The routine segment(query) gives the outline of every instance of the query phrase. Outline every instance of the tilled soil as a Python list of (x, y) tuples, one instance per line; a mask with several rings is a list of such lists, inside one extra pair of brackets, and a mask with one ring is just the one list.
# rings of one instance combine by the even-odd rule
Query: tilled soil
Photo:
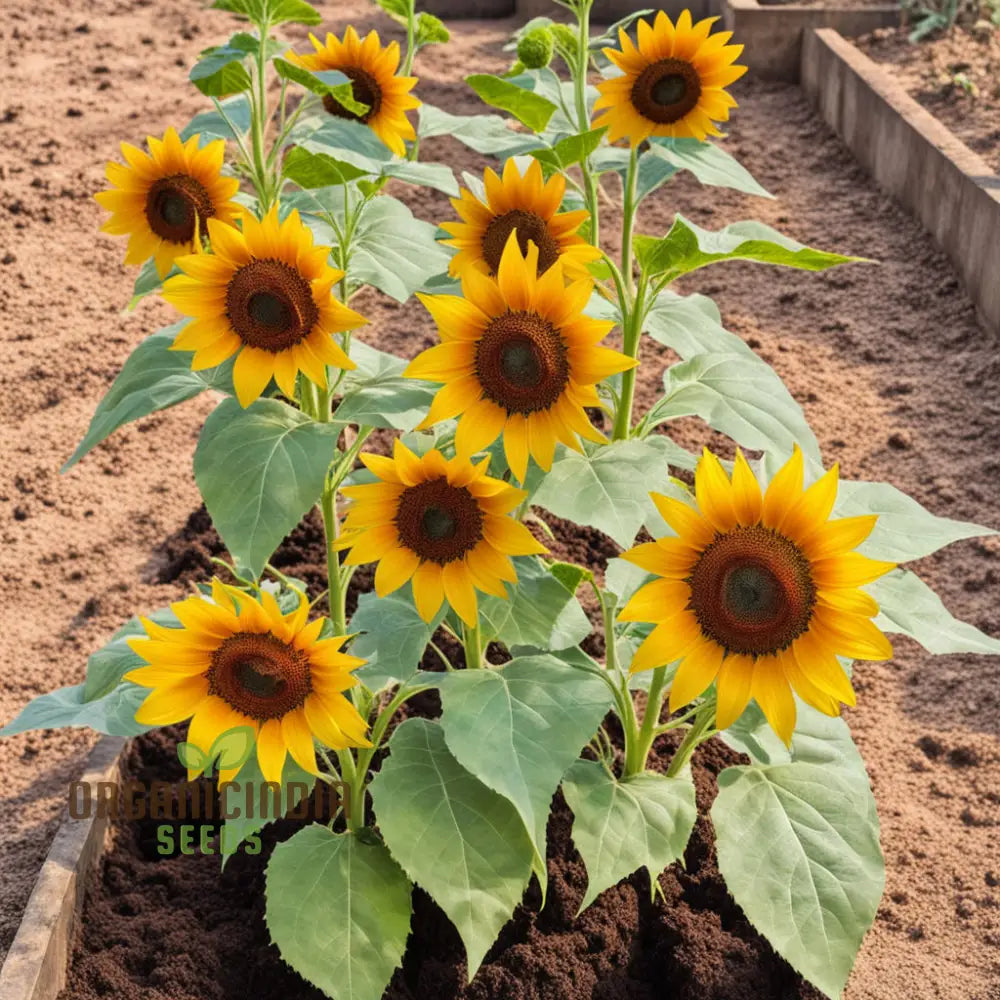
[(957, 26), (946, 32), (932, 35), (916, 44), (909, 42), (910, 27), (877, 30), (855, 42), (872, 59), (883, 65), (914, 99), (939, 119), (968, 146), (982, 156), (996, 172), (1000, 172), (1000, 28), (982, 20), (975, 28)]
[[(0, 720), (7, 721), (34, 694), (82, 680), (86, 657), (131, 613), (164, 605), (184, 590), (178, 582), (161, 583), (169, 554), (159, 543), (179, 535), (198, 500), (187, 462), (212, 401), (206, 396), (122, 430), (64, 478), (56, 470), (82, 435), (94, 406), (139, 338), (171, 319), (170, 309), (152, 301), (122, 317), (134, 274), (121, 268), (122, 243), (96, 234), (103, 214), (90, 199), (120, 138), (139, 142), (205, 107), (184, 80), (199, 50), (225, 37), (227, 17), (184, 0), (124, 4), (95, 0), (83, 15), (49, 3), (23, 9), (0, 27), (5, 54), (0, 102), (0, 332), (3, 343), (0, 580), (2, 607)], [(777, 198), (769, 202), (702, 186), (685, 175), (648, 200), (638, 232), (663, 233), (676, 210), (712, 229), (740, 218), (756, 217), (805, 242), (878, 260), (818, 276), (733, 263), (699, 273), (682, 287), (714, 296), (728, 325), (775, 367), (802, 404), (829, 461), (838, 460), (846, 477), (889, 480), (941, 515), (1000, 524), (995, 498), (1000, 480), (996, 344), (983, 332), (953, 270), (927, 234), (874, 185), (793, 87), (749, 81), (741, 88), (727, 146)], [(887, 895), (845, 994), (849, 1000), (995, 1000), (1000, 974), (1000, 798), (1000, 664), (975, 656), (934, 657), (900, 639), (892, 663), (862, 665), (856, 674), (860, 705), (848, 717), (873, 776), (888, 867)], [(0, 744), (5, 816), (0, 832), (0, 955), (9, 942), (91, 735), (61, 732), (20, 736)], [(960, 543), (916, 566), (955, 614), (999, 635), (1000, 543), (987, 539)], [(418, 61), (421, 97), (459, 114), (478, 107), (460, 80), (465, 71), (501, 71), (508, 61), (499, 46), (515, 22), (456, 22), (453, 47)], [(369, 342), (411, 356), (435, 341), (433, 326), (415, 302), (402, 309), (372, 293), (358, 298)], [(450, 138), (428, 142), (422, 156), (479, 171), (485, 162)], [(651, 402), (669, 355), (652, 343), (643, 349), (639, 403)], [(332, 10), (321, 30), (341, 31), (349, 19), (386, 28), (386, 20), (356, 0)], [(398, 188), (417, 214), (432, 221), (453, 217), (443, 195)], [(693, 419), (676, 431), (690, 448), (715, 438)], [(605, 232), (614, 228), (613, 210), (606, 209)]]

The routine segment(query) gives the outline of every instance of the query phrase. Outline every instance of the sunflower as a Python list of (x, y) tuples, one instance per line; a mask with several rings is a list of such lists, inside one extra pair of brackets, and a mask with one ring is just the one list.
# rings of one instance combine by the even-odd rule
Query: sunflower
[(176, 257), (198, 251), (209, 219), (231, 224), (241, 207), (231, 200), (239, 188), (238, 179), (221, 176), (225, 147), (225, 140), (216, 140), (199, 149), (199, 136), (195, 135), (182, 144), (176, 131), (170, 127), (162, 139), (147, 137), (150, 155), (127, 143), (121, 143), (121, 151), (129, 166), (108, 162), (105, 173), (113, 188), (94, 195), (99, 204), (113, 213), (100, 229), (113, 235), (129, 235), (125, 261), (126, 265), (139, 265), (152, 256), (161, 279), (168, 274)]
[(365, 123), (396, 155), (406, 156), (405, 140), (415, 140), (416, 134), (406, 115), (407, 110), (418, 108), (421, 102), (409, 93), (417, 82), (417, 78), (396, 76), (400, 59), (400, 48), (395, 40), (382, 49), (377, 31), (370, 31), (362, 41), (353, 27), (348, 26), (342, 42), (329, 32), (324, 45), (311, 33), (309, 37), (316, 51), (304, 56), (291, 51), (285, 55), (288, 60), (313, 72), (338, 70), (351, 79), (353, 98), (370, 109), (361, 115), (348, 110), (331, 96), (324, 97), (324, 106), (331, 115)]
[[(128, 639), (129, 645), (148, 665), (130, 671), (124, 679), (152, 689), (136, 713), (136, 722), (155, 727), (191, 719), (187, 740), (207, 754), (218, 736), (236, 727), (247, 726), (255, 730), (258, 760), (264, 780), (280, 782), (287, 754), (304, 770), (317, 775), (314, 738), (334, 749), (367, 746), (366, 723), (343, 692), (358, 683), (351, 672), (365, 661), (339, 651), (346, 637), (319, 638), (325, 619), (307, 622), (309, 606), (304, 597), (296, 610), (283, 615), (272, 595), (264, 591), (259, 599), (213, 580), (211, 602), (197, 594), (170, 606), (183, 627), (168, 628), (142, 617), (146, 637)], [(220, 771), (220, 782), (232, 780), (234, 771)]]
[(743, 45), (726, 45), (733, 32), (709, 33), (716, 17), (703, 19), (693, 26), (689, 10), (683, 10), (675, 26), (664, 12), (658, 12), (652, 28), (643, 18), (638, 21), (638, 49), (633, 45), (624, 30), (619, 30), (621, 50), (606, 48), (603, 52), (624, 74), (596, 84), (600, 95), (594, 107), (603, 111), (594, 121), (594, 127), (608, 125), (610, 142), (626, 137), (634, 147), (651, 136), (704, 138), (721, 134), (712, 121), (726, 121), (736, 102), (724, 88), (746, 73), (746, 66), (732, 65), (743, 49)]
[(345, 561), (349, 566), (376, 561), (375, 591), (383, 597), (411, 580), (415, 604), (423, 620), (431, 621), (445, 599), (470, 628), (478, 622), (477, 590), (507, 599), (504, 581), (516, 583), (516, 574), (509, 557), (547, 551), (521, 523), (506, 515), (526, 497), (525, 492), (487, 475), (488, 457), (476, 465), (457, 456), (447, 461), (437, 449), (418, 457), (397, 439), (392, 458), (365, 453), (360, 456), (366, 467), (378, 477), (379, 482), (343, 488), (342, 492), (352, 501), (337, 548), (351, 548)]
[(782, 741), (789, 744), (797, 714), (792, 692), (826, 715), (839, 715), (841, 701), (853, 706), (856, 695), (836, 656), (882, 661), (893, 656), (889, 641), (870, 619), (880, 610), (874, 599), (859, 589), (895, 567), (893, 563), (876, 561), (853, 551), (871, 532), (878, 516), (872, 515), (829, 520), (837, 492), (838, 472), (836, 465), (803, 491), (803, 457), (797, 446), (790, 459), (777, 474), (764, 494), (743, 455), (738, 451), (731, 481), (718, 459), (706, 449), (695, 472), (697, 510), (678, 500), (652, 494), (655, 505), (677, 536), (639, 544), (622, 557), (661, 578), (640, 588), (620, 614), (620, 620), (655, 622), (656, 626), (636, 652), (631, 669), (636, 672), (679, 661), (670, 694), (671, 712), (686, 704), (717, 682), (717, 727), (731, 727), (753, 697)]
[(462, 296), (418, 295), (437, 323), (443, 342), (419, 354), (406, 369), (406, 376), (447, 383), (437, 393), (421, 428), (461, 414), (456, 435), (456, 452), (467, 459), (502, 435), (508, 464), (520, 482), (525, 480), (529, 451), (541, 468), (550, 469), (557, 440), (580, 451), (577, 435), (597, 442), (605, 439), (591, 424), (583, 408), (602, 406), (594, 384), (637, 363), (632, 359), (598, 344), (614, 323), (592, 319), (582, 314), (594, 287), (590, 279), (565, 285), (560, 261), (538, 276), (538, 247), (532, 242), (523, 258), (514, 232), (504, 248), (496, 280), (471, 267), (462, 273)]
[(558, 213), (565, 190), (565, 177), (556, 173), (545, 183), (538, 161), (532, 160), (525, 173), (521, 175), (513, 158), (507, 160), (501, 179), (492, 169), (486, 169), (484, 176), (486, 203), (482, 202), (471, 191), (463, 190), (460, 198), (450, 200), (463, 221), (443, 223), (441, 227), (455, 238), (443, 242), (460, 250), (449, 263), (449, 273), (458, 277), (469, 265), (494, 276), (497, 272), (503, 252), (511, 233), (516, 230), (522, 255), (527, 253), (528, 241), (533, 241), (538, 248), (538, 272), (543, 273), (559, 260), (567, 278), (590, 278), (587, 263), (600, 257), (601, 251), (575, 234), (588, 215), (586, 210)]
[(276, 206), (260, 222), (248, 212), (242, 216), (242, 231), (210, 219), (207, 224), (213, 253), (187, 255), (176, 260), (181, 272), (164, 283), (163, 298), (194, 320), (179, 332), (171, 349), (194, 351), (193, 370), (214, 367), (238, 352), (232, 376), (239, 402), (245, 408), (261, 395), (273, 376), (284, 395), (293, 398), (298, 371), (320, 387), (326, 388), (326, 365), (350, 370), (356, 367), (333, 338), (334, 334), (358, 327), (367, 321), (332, 297), (332, 289), (344, 273), (328, 266), (329, 247), (314, 247), (312, 235), (295, 210), (279, 225)]

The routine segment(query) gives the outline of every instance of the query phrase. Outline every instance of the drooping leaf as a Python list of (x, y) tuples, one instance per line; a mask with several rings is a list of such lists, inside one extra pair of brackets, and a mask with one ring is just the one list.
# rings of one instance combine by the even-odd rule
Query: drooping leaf
[(607, 129), (603, 127), (563, 138), (553, 146), (532, 150), (531, 155), (545, 166), (554, 171), (561, 171), (587, 158), (598, 148)]
[(630, 545), (652, 509), (649, 492), (666, 490), (669, 479), (669, 469), (654, 438), (643, 440), (613, 442), (598, 449), (590, 456), (569, 451), (554, 464), (531, 501), (556, 515), (601, 530), (625, 548)]
[(533, 848), (515, 807), (462, 767), (449, 752), (440, 724), (412, 717), (401, 724), (390, 739), (390, 754), (369, 787), (386, 845), (410, 878), (428, 892), (456, 926), (466, 948), (470, 981), (523, 894), (532, 870)]
[(189, 399), (207, 389), (232, 393), (232, 361), (227, 361), (216, 368), (195, 372), (191, 370), (191, 355), (187, 352), (169, 350), (176, 336), (187, 321), (183, 321), (156, 332), (141, 342), (128, 358), (108, 392), (98, 405), (84, 438), (61, 470), (66, 472), (97, 445), (125, 424)]
[(360, 116), (371, 110), (369, 105), (354, 99), (353, 83), (348, 76), (339, 70), (311, 71), (299, 65), (277, 57), (272, 61), (276, 71), (280, 77), (298, 84), (314, 94), (331, 97), (348, 112)]
[(351, 163), (337, 159), (326, 153), (314, 153), (302, 146), (293, 146), (284, 157), (283, 172), (285, 176), (301, 187), (309, 189), (318, 188), (345, 183), (368, 175), (368, 171), (362, 169)]
[(832, 998), (840, 997), (863, 937), (872, 924), (884, 887), (885, 871), (879, 843), (878, 822), (870, 789), (845, 779), (835, 769), (798, 760), (788, 764), (730, 767), (719, 774), (719, 793), (711, 810), (720, 870), (733, 897), (754, 926), (789, 964)]
[(677, 352), (684, 361), (700, 354), (754, 354), (752, 350), (740, 337), (723, 328), (718, 307), (710, 298), (699, 294), (681, 296), (668, 289), (660, 293), (646, 320), (645, 329), (654, 339)]
[(473, 74), (466, 77), (465, 81), (485, 103), (511, 114), (534, 132), (539, 133), (545, 130), (550, 118), (557, 109), (557, 104), (532, 91), (523, 89), (513, 83), (490, 74)]
[(513, 659), (498, 670), (459, 670), (440, 678), (442, 709), (441, 723), (449, 750), (466, 769), (514, 804), (532, 840), (539, 859), (544, 863), (546, 848), (546, 827), (553, 796), (566, 770), (578, 758), (580, 750), (594, 734), (613, 701), (608, 686), (599, 679), (552, 656), (526, 656)]
[(418, 133), (422, 139), (442, 135), (449, 135), (480, 154), (504, 158), (525, 153), (538, 148), (538, 137), (530, 133), (518, 132), (509, 127), (505, 119), (497, 115), (484, 115), (466, 116), (454, 115), (426, 103), (420, 107)]
[(401, 963), (409, 933), (412, 908), (410, 883), (383, 845), (372, 838), (354, 833), (335, 833), (324, 826), (313, 823), (276, 847), (267, 868), (266, 923), (284, 961), (310, 982), (337, 1000), (380, 1000), (395, 970)]
[(110, 692), (91, 700), (84, 700), (84, 684), (62, 688), (35, 698), (6, 726), (0, 730), (0, 738), (32, 730), (86, 727), (108, 735), (130, 737), (149, 731), (152, 727), (138, 724), (135, 720), (135, 712), (149, 693), (149, 689), (124, 681)]
[(649, 155), (661, 158), (677, 169), (690, 171), (702, 184), (729, 188), (760, 197), (773, 198), (735, 158), (731, 156), (715, 143), (689, 138), (654, 138), (650, 139)]
[(272, 25), (291, 22), (307, 25), (316, 25), (322, 23), (322, 15), (310, 4), (302, 0), (264, 0), (268, 7), (270, 21)]
[(971, 624), (958, 620), (949, 612), (935, 592), (914, 573), (902, 570), (895, 570), (864, 588), (879, 602), (880, 612), (874, 623), (884, 631), (904, 634), (913, 639), (930, 652), (936, 654), (965, 653), (1000, 654), (1000, 639), (989, 636)]
[(572, 839), (587, 868), (588, 887), (580, 906), (582, 912), (599, 894), (641, 868), (648, 868), (653, 879), (670, 864), (682, 857), (697, 815), (694, 787), (689, 770), (675, 778), (647, 771), (625, 779), (615, 779), (596, 761), (578, 760), (563, 779), (563, 793), (574, 816)]
[(317, 423), (278, 400), (260, 399), (244, 410), (235, 399), (224, 400), (206, 420), (194, 457), (195, 478), (212, 520), (230, 553), (257, 578), (273, 552), (320, 497), (328, 467), (333, 459), (340, 426)]
[(196, 134), (201, 134), (201, 145), (205, 144), (206, 140), (222, 139), (229, 140), (244, 136), (251, 125), (251, 108), (249, 99), (245, 95), (241, 94), (219, 102), (223, 112), (213, 110), (197, 114), (180, 133), (180, 138), (184, 141)]
[(718, 231), (705, 230), (677, 214), (668, 234), (662, 238), (637, 236), (634, 241), (637, 257), (644, 270), (651, 275), (663, 275), (671, 280), (713, 263), (737, 259), (817, 271), (862, 259), (827, 252), (808, 247), (759, 222), (747, 221), (734, 223)]
[(924, 557), (955, 541), (998, 534), (995, 529), (972, 523), (936, 516), (928, 511), (914, 499), (887, 483), (842, 480), (839, 485), (833, 517), (844, 517), (875, 513), (878, 519), (872, 533), (857, 549), (871, 558), (902, 562)]
[(207, 96), (220, 98), (243, 93), (251, 88), (251, 79), (242, 62), (248, 55), (247, 49), (229, 44), (210, 48), (190, 71), (189, 78), (200, 91)]

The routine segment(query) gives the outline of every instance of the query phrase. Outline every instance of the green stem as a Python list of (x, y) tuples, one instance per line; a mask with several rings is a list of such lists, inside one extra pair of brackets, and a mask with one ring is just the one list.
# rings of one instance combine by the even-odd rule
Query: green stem
[[(624, 321), (623, 330), (623, 352), (629, 357), (634, 359), (638, 357), (642, 329), (645, 318), (645, 279), (641, 276), (638, 290), (633, 304)], [(622, 392), (615, 418), (612, 440), (625, 440), (630, 436), (636, 376), (636, 368), (634, 367), (622, 374)]]
[(690, 759), (694, 751), (700, 743), (707, 739), (706, 730), (710, 729), (715, 713), (715, 707), (714, 698), (700, 705), (694, 724), (688, 732), (674, 756), (667, 770), (667, 777), (673, 777), (677, 776)]
[(259, 43), (256, 65), (256, 89), (252, 128), (253, 154), (257, 183), (257, 194), (262, 216), (270, 209), (274, 194), (270, 180), (270, 175), (264, 150), (264, 134), (268, 118), (266, 90), (266, 46), (270, 25), (266, 18), (259, 23)]
[(347, 634), (345, 599), (346, 595), (340, 568), (339, 552), (334, 548), (339, 532), (339, 525), (336, 513), (336, 487), (327, 486), (324, 490), (321, 501), (327, 552), (327, 565), (330, 615), (335, 635), (342, 636)]
[(632, 235), (636, 212), (635, 195), (638, 161), (637, 146), (632, 145), (624, 189), (623, 206), (623, 226), (621, 256), (621, 273), (630, 293), (634, 288), (634, 281), (632, 259)]
[(466, 669), (478, 669), (483, 667), (483, 655), (481, 631), (478, 621), (473, 628), (463, 624), (463, 642), (465, 649)]
[(642, 772), (645, 768), (649, 752), (656, 735), (656, 731), (663, 702), (663, 690), (666, 678), (666, 665), (654, 669), (647, 700), (647, 704), (642, 723), (631, 740), (626, 733), (626, 751), (624, 776), (628, 777)]
[(411, 75), (412, 67), (416, 52), (415, 48), (416, 18), (415, 2), (408, 5), (407, 18), (407, 44), (406, 53), (402, 69), (400, 75), (405, 77)]
[(348, 786), (349, 792), (347, 807), (344, 811), (348, 831), (355, 832), (364, 826), (364, 813), (366, 790), (363, 771), (359, 773), (352, 751), (349, 749), (337, 750), (337, 756), (340, 763), (341, 777), (344, 783)]
[[(573, 77), (578, 128), (581, 133), (589, 130), (590, 122), (587, 107), (586, 91), (590, 60), (589, 50), (590, 34), (589, 22), (592, 0), (585, 0), (577, 7), (578, 25), (578, 60)], [(591, 228), (590, 241), (594, 246), (599, 246), (600, 236), (597, 181), (590, 168), (589, 157), (585, 157), (580, 163), (587, 208), (591, 218)]]

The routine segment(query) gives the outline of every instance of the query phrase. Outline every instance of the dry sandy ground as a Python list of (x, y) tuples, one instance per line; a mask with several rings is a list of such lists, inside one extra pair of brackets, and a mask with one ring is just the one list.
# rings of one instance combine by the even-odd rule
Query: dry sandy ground
[[(23, 6), (0, 26), (4, 56), (0, 90), (0, 606), (0, 725), (37, 693), (82, 680), (86, 656), (135, 610), (158, 607), (178, 595), (154, 581), (153, 548), (181, 526), (198, 501), (189, 466), (198, 426), (212, 403), (203, 398), (126, 428), (65, 477), (57, 469), (83, 433), (95, 405), (138, 340), (170, 319), (167, 307), (149, 302), (132, 315), (120, 315), (134, 276), (121, 268), (122, 245), (96, 233), (102, 215), (90, 196), (103, 186), (103, 164), (123, 138), (137, 143), (203, 108), (185, 75), (199, 50), (223, 38), (227, 20), (191, 0), (97, 1), (68, 14), (66, 5)], [(850, 477), (890, 480), (941, 514), (1000, 524), (995, 498), (1000, 481), (996, 345), (988, 341), (947, 262), (924, 233), (878, 192), (792, 88), (749, 85), (729, 146), (780, 199), (766, 204), (682, 182), (664, 190), (641, 229), (661, 232), (677, 208), (704, 226), (756, 216), (807, 242), (877, 258), (883, 264), (819, 277), (728, 265), (689, 285), (717, 297), (728, 323), (779, 370), (805, 408), (827, 455)], [(933, 657), (900, 640), (895, 661), (858, 671), (859, 707), (850, 716), (876, 785), (889, 873), (885, 901), (847, 992), (848, 1000), (997, 1000), (1000, 977), (1000, 734), (997, 661), (971, 657)], [(92, 734), (30, 734), (0, 743), (0, 958), (11, 940), (37, 868), (61, 815), (67, 783), (78, 773)], [(920, 566), (955, 613), (999, 635), (1000, 546), (988, 541), (962, 543)], [(423, 96), (454, 111), (474, 111), (457, 84), (464, 69), (501, 69), (500, 41), (512, 24), (455, 24), (458, 41), (446, 60), (423, 61)], [(352, 15), (361, 23), (382, 22), (354, 0), (326, 8), (335, 31)], [(427, 152), (465, 168), (482, 168), (477, 158), (445, 139)], [(448, 217), (444, 199), (420, 194), (413, 206), (426, 218)], [(413, 354), (432, 340), (430, 325), (415, 320)], [(650, 350), (644, 384), (656, 382), (663, 355)], [(399, 318), (380, 306), (379, 319)]]

